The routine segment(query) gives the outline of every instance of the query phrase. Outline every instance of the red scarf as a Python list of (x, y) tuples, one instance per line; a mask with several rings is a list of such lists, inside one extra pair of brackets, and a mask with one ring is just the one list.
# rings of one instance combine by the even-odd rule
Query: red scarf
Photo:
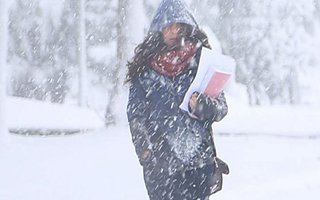
[(161, 74), (168, 76), (175, 76), (181, 74), (188, 65), (194, 56), (196, 52), (197, 49), (195, 44), (189, 41), (187, 41), (180, 49), (176, 50), (174, 50), (157, 55), (151, 62), (151, 66), (153, 69)]

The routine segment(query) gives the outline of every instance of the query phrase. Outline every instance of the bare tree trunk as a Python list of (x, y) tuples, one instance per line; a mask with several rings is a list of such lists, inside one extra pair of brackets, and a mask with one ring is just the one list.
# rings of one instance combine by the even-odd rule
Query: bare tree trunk
[(117, 60), (116, 64), (114, 89), (112, 94), (109, 94), (109, 101), (106, 110), (106, 123), (107, 125), (111, 125), (116, 123), (115, 111), (115, 107), (117, 102), (117, 98), (120, 94), (119, 95), (122, 83), (123, 84), (125, 72), (126, 61), (128, 57), (127, 50), (128, 45), (128, 41), (126, 33), (127, 33), (128, 7), (129, 1), (127, 0), (118, 0), (118, 14), (117, 31), (118, 35), (117, 40)]
[(296, 67), (292, 66), (290, 69), (290, 71), (288, 79), (288, 84), (289, 100), (290, 104), (299, 104), (300, 102), (300, 92), (299, 88), (298, 75)]
[(315, 14), (316, 13), (318, 17), (319, 19), (320, 17), (320, 0), (314, 0), (314, 4), (316, 8)]
[[(48, 85), (49, 85), (49, 89), (51, 98), (51, 102), (63, 104), (66, 96), (68, 87), (67, 85), (67, 81), (68, 75), (65, 69), (61, 69), (54, 71), (51, 80)], [(85, 106), (85, 96), (83, 97), (80, 96), (79, 99), (79, 105), (81, 106)], [(79, 87), (81, 87), (81, 84), (86, 85), (84, 81), (85, 80), (83, 80), (78, 82), (82, 82), (81, 83)], [(82, 89), (79, 90), (83, 92), (81, 93), (84, 94)]]
[(86, 103), (87, 87), (87, 81), (86, 77), (87, 73), (87, 68), (86, 64), (87, 60), (86, 49), (86, 29), (85, 22), (86, 24), (85, 11), (86, 0), (81, 0), (80, 4), (80, 24), (79, 22), (80, 28), (80, 60), (79, 79), (79, 104), (81, 107), (85, 107), (87, 102)]
[(8, 129), (6, 121), (6, 77), (7, 73), (6, 66), (7, 53), (8, 31), (8, 5), (7, 0), (0, 0), (0, 53), (0, 143), (1, 143), (5, 142), (6, 134), (7, 136)]

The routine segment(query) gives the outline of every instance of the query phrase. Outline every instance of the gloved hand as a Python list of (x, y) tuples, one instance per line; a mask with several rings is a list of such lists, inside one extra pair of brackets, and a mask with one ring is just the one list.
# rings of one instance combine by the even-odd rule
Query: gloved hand
[(151, 158), (152, 153), (150, 149), (146, 149), (144, 150), (143, 150), (140, 156), (140, 158), (142, 162), (149, 161)]
[(217, 110), (215, 102), (210, 99), (211, 98), (203, 94), (196, 92), (194, 92), (191, 97), (190, 101), (189, 102), (189, 112), (193, 114), (196, 118), (202, 121), (214, 119), (217, 113)]
[(136, 153), (138, 157), (140, 164), (143, 165), (150, 161), (152, 156), (152, 152), (151, 149), (152, 149), (150, 140), (147, 131), (145, 124), (145, 122), (143, 118), (135, 118), (129, 122), (130, 129), (132, 136), (133, 143), (135, 147)]
[(139, 161), (142, 167), (143, 166), (145, 167), (152, 166), (154, 165), (154, 162), (153, 153), (151, 149), (144, 149), (141, 153), (139, 157)]

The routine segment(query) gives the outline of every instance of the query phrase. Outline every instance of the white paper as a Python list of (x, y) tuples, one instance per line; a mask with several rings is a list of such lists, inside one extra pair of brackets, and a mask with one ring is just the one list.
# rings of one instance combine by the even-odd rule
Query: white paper
[(196, 92), (203, 93), (208, 84), (209, 81), (214, 73), (215, 72), (219, 72), (232, 75), (234, 73), (235, 67), (235, 61), (230, 57), (222, 54), (216, 51), (211, 50), (206, 48), (202, 48), (202, 50), (199, 64), (197, 73), (195, 78), (186, 93), (183, 101), (180, 106), (180, 108), (188, 112), (189, 112), (188, 108), (188, 104), (190, 99), (193, 92)]

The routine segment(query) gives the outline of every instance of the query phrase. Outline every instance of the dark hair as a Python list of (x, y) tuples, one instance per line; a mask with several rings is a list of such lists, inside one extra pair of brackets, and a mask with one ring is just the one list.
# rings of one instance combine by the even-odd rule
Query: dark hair
[(162, 34), (161, 32), (153, 32), (155, 33), (148, 34), (144, 41), (136, 47), (134, 53), (135, 53), (132, 59), (132, 60), (127, 63), (128, 68), (128, 72), (126, 76), (126, 81), (124, 82), (131, 82), (134, 77), (138, 76), (142, 75), (141, 74), (149, 63), (150, 60), (156, 56), (159, 51), (163, 51), (165, 49), (165, 45)]
[[(180, 48), (180, 46), (175, 46), (170, 48), (166, 45), (164, 41), (162, 32), (154, 32), (147, 35), (143, 42), (136, 47), (134, 53), (135, 53), (132, 59), (132, 61), (128, 61), (127, 65), (128, 67), (128, 71), (126, 77), (125, 83), (131, 82), (136, 76), (140, 76), (141, 74), (148, 65), (150, 61), (157, 55), (169, 50), (173, 48)], [(202, 46), (209, 48), (211, 48), (208, 42), (208, 39), (205, 33), (197, 28), (192, 27), (192, 26), (187, 24), (183, 24), (186, 28), (180, 35), (178, 39), (179, 40), (187, 39), (196, 42), (201, 42)], [(182, 44), (179, 41), (178, 44)]]

